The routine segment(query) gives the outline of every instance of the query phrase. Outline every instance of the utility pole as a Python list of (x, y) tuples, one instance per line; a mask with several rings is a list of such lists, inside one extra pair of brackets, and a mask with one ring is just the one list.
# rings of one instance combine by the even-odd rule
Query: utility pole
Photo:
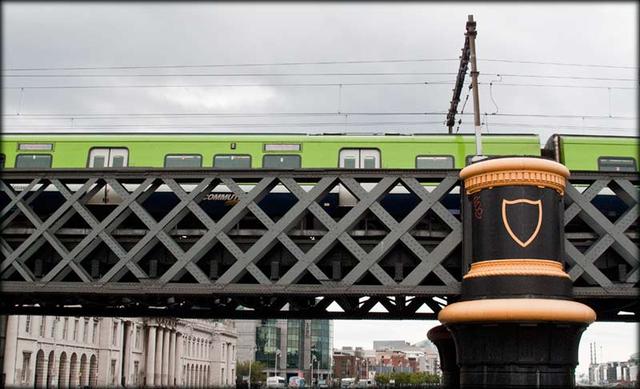
[(447, 120), (446, 124), (448, 128), (448, 133), (453, 134), (453, 127), (455, 123), (455, 116), (457, 112), (457, 107), (460, 101), (460, 96), (464, 83), (465, 77), (468, 67), (470, 51), (469, 48), (469, 38), (465, 35), (464, 47), (462, 49), (462, 54), (460, 57), (460, 63), (451, 101), (449, 110), (447, 116)]
[(479, 73), (477, 70), (476, 55), (476, 49), (475, 42), (477, 34), (476, 29), (476, 23), (474, 20), (473, 15), (468, 15), (468, 20), (466, 26), (467, 32), (466, 34), (469, 40), (472, 84), (474, 109), (474, 124), (476, 139), (476, 156), (482, 156), (482, 143), (481, 136), (480, 117), (479, 98), (477, 78)]

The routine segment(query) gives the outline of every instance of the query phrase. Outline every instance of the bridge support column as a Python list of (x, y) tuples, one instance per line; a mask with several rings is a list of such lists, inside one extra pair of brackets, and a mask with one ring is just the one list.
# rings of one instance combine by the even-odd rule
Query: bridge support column
[(440, 368), (442, 371), (442, 388), (455, 389), (459, 387), (459, 376), (460, 372), (457, 364), (455, 344), (452, 336), (449, 330), (445, 326), (441, 325), (435, 327), (428, 331), (427, 335), (428, 339), (434, 343), (438, 350), (440, 363)]
[(534, 158), (496, 158), (471, 165), (461, 171), (460, 175), (471, 204), (471, 211), (463, 216), (471, 219), (472, 233), (472, 269), (463, 277), (461, 301), (450, 305), (441, 311), (438, 318), (451, 332), (455, 341), (461, 387), (566, 387), (575, 385), (574, 371), (578, 361), (578, 349), (580, 337), (587, 325), (595, 320), (595, 312), (586, 305), (572, 301), (572, 281), (563, 269), (563, 197), (568, 170), (562, 165), (551, 161)]

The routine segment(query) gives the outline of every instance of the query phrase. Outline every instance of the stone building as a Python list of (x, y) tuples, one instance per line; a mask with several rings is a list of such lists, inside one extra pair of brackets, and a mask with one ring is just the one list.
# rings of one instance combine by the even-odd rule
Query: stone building
[(167, 318), (114, 318), (37, 316), (23, 315), (0, 318), (1, 349), (4, 350), (2, 362), (2, 379), (7, 387), (54, 387), (165, 386), (207, 387), (234, 385), (237, 334), (233, 321), (191, 320)]

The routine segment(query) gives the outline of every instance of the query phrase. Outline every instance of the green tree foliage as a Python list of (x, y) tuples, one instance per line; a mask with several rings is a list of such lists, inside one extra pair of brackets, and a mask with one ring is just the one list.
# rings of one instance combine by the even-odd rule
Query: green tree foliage
[[(266, 367), (263, 363), (259, 362), (251, 362), (251, 381), (252, 385), (261, 382), (266, 382), (266, 375), (264, 371)], [(237, 364), (236, 369), (237, 382), (242, 382), (242, 378), (249, 375), (249, 362), (247, 361), (245, 362), (241, 362)]]
[(425, 372), (416, 372), (412, 373), (404, 372), (395, 372), (387, 374), (377, 374), (375, 378), (377, 384), (384, 385), (389, 384), (390, 380), (394, 380), (396, 385), (405, 385), (436, 384), (440, 382), (439, 378), (437, 375)]

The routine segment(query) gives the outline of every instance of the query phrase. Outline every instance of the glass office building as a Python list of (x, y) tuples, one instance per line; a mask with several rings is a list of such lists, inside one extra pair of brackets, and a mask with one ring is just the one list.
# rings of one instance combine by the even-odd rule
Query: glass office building
[(315, 320), (311, 322), (311, 344), (312, 360), (314, 355), (317, 361), (315, 369), (324, 370), (331, 368), (333, 343), (333, 322), (329, 320)]
[(256, 341), (255, 350), (255, 360), (263, 363), (267, 366), (275, 366), (276, 360), (276, 351), (279, 350), (279, 346), (281, 342), (281, 329), (276, 326), (276, 320), (266, 320), (264, 324), (256, 328), (255, 343)]
[[(333, 322), (329, 320), (294, 320), (276, 319), (272, 320), (239, 320), (235, 322), (238, 329), (238, 362), (250, 360), (259, 361), (265, 364), (265, 371), (268, 376), (279, 375), (288, 378), (294, 376), (304, 376), (308, 383), (311, 378), (311, 369), (315, 380), (327, 380), (332, 370), (333, 328)], [(280, 350), (276, 369), (276, 350)]]

